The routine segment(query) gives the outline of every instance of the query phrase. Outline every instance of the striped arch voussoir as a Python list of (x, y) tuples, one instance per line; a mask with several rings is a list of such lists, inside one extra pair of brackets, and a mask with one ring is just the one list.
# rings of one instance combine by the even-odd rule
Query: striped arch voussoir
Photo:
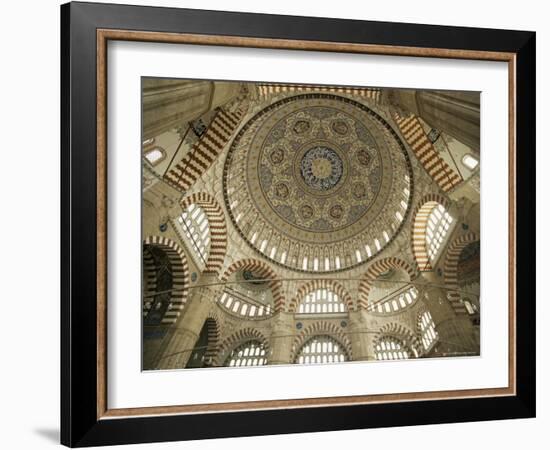
[(461, 252), (469, 244), (477, 241), (480, 239), (478, 234), (474, 232), (468, 232), (455, 239), (449, 246), (447, 250), (444, 266), (445, 278), (445, 284), (448, 289), (448, 298), (457, 315), (467, 315), (467, 311), (461, 300), (460, 294), (458, 291), (459, 287), (458, 282), (458, 264)]
[(445, 162), (445, 161), (437, 151), (424, 130), (417, 116), (411, 115), (408, 117), (403, 117), (395, 112), (394, 119), (399, 128), (401, 133), (409, 145), (411, 149), (424, 168), (441, 189), (445, 192), (448, 192), (460, 184), (463, 180), (460, 174)]
[(347, 357), (349, 361), (353, 360), (352, 348), (351, 343), (347, 336), (344, 332), (342, 328), (333, 323), (324, 321), (320, 321), (312, 324), (305, 328), (295, 339), (292, 347), (291, 356), (291, 361), (294, 362), (298, 355), (303, 345), (310, 339), (316, 336), (320, 336), (327, 335), (334, 339), (342, 345)]
[(238, 127), (244, 115), (246, 108), (242, 107), (234, 111), (227, 111), (224, 109), (219, 109), (216, 113), (214, 118), (206, 131), (178, 163), (164, 176), (164, 180), (181, 192), (187, 192), (193, 185), (208, 169), (217, 159), (235, 131)]
[(221, 278), (222, 282), (226, 282), (230, 275), (240, 270), (250, 270), (263, 277), (267, 280), (273, 296), (274, 306), (275, 311), (279, 312), (284, 310), (285, 302), (283, 291), (282, 283), (279, 276), (275, 273), (271, 267), (265, 263), (255, 259), (249, 258), (236, 261), (228, 267)]
[(206, 273), (212, 273), (219, 275), (225, 259), (227, 248), (227, 229), (225, 216), (223, 210), (215, 198), (208, 193), (198, 192), (182, 199), (181, 204), (182, 208), (185, 209), (195, 203), (202, 208), (207, 216), (210, 229), (210, 249), (204, 271)]
[(266, 351), (266, 355), (269, 354), (269, 342), (264, 335), (264, 334), (257, 329), (253, 328), (244, 328), (239, 330), (228, 337), (220, 344), (218, 353), (215, 359), (215, 365), (222, 367), (229, 354), (234, 348), (243, 343), (254, 340), (260, 342)]
[(428, 271), (433, 269), (430, 263), (426, 243), (426, 233), (429, 215), (433, 208), (438, 204), (442, 205), (445, 209), (449, 209), (449, 200), (438, 194), (428, 194), (420, 200), (413, 214), (411, 235), (413, 252), (416, 264), (417, 264), (419, 271)]
[[(173, 285), (173, 289), (170, 301), (170, 305), (162, 321), (162, 324), (171, 324), (175, 323), (182, 310), (188, 298), (189, 278), (189, 270), (186, 256), (184, 252), (177, 243), (167, 238), (159, 236), (148, 236), (143, 242), (143, 246), (159, 246), (165, 251), (170, 261), (172, 267)], [(144, 314), (146, 313), (144, 301)], [(146, 259), (143, 264), (147, 265)]]
[(407, 273), (410, 281), (412, 281), (417, 275), (417, 273), (413, 267), (405, 261), (399, 258), (393, 257), (389, 257), (373, 262), (367, 269), (359, 285), (359, 307), (366, 309), (368, 306), (368, 297), (373, 283), (379, 275), (390, 269), (402, 269)]
[(333, 280), (318, 279), (320, 280), (312, 280), (302, 285), (298, 290), (295, 297), (290, 302), (288, 306), (288, 312), (295, 313), (299, 305), (308, 294), (317, 290), (325, 288), (334, 292), (347, 307), (348, 311), (354, 309), (353, 301), (351, 296), (341, 283)]
[(411, 331), (407, 326), (392, 322), (383, 326), (376, 335), (373, 342), (375, 348), (380, 341), (385, 337), (392, 337), (401, 341), (412, 350), (414, 350), (420, 357), (422, 354), (423, 348), (419, 339), (416, 334)]

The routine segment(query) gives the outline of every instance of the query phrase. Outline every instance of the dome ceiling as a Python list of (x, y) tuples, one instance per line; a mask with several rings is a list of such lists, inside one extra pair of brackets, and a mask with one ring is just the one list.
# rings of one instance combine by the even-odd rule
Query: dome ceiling
[(307, 94), (285, 98), (263, 109), (248, 121), (231, 144), (224, 168), (224, 192), (226, 205), (231, 219), (247, 243), (271, 261), (292, 269), (309, 272), (329, 272), (342, 270), (364, 263), (378, 254), (398, 232), (410, 206), (410, 193), (412, 189), (412, 170), (405, 147), (389, 124), (369, 107), (348, 98), (325, 94)]

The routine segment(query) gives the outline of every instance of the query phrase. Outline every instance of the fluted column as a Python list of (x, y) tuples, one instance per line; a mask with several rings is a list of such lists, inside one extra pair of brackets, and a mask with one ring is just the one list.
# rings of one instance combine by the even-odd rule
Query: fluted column
[(351, 343), (354, 361), (365, 361), (374, 359), (372, 340), (373, 338), (372, 333), (368, 333), (368, 314), (365, 310), (361, 309), (359, 310), (349, 312), (349, 336)]
[(474, 152), (479, 154), (480, 146), (480, 94), (476, 92), (411, 90), (391, 90), (387, 95), (390, 105), (395, 107), (406, 113), (413, 114), (421, 118), (432, 127), (444, 132), (471, 148)]
[(165, 369), (184, 368), (188, 362), (206, 319), (211, 306), (216, 300), (220, 292), (219, 279), (214, 275), (203, 275), (195, 288), (190, 289), (189, 299), (186, 306), (183, 314), (168, 335), (166, 339), (166, 344), (164, 348), (157, 364), (157, 369)]
[[(431, 315), (435, 325), (436, 330), (439, 336), (439, 342), (436, 347), (436, 352), (442, 356), (458, 354), (472, 355), (473, 354), (479, 354), (479, 340), (475, 328), (467, 314), (456, 313), (447, 297), (447, 291), (441, 287), (431, 284), (425, 290), (424, 301)], [(430, 273), (422, 276), (429, 282), (435, 283), (429, 278), (434, 278), (433, 274)]]
[(268, 364), (292, 364), (291, 355), (294, 336), (294, 317), (292, 313), (280, 312), (273, 318), (273, 327), (270, 342), (271, 352), (268, 359)]

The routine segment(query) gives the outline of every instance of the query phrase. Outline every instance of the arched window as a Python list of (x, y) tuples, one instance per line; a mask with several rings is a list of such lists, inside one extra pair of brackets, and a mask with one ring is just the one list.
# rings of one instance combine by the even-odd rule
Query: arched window
[(266, 352), (264, 346), (258, 340), (253, 340), (241, 344), (233, 350), (227, 358), (224, 365), (229, 367), (250, 366), (266, 365), (267, 361)]
[(420, 315), (419, 320), (419, 326), (422, 339), (423, 346), (425, 351), (429, 351), (433, 346), (437, 342), (438, 336), (433, 319), (430, 312), (426, 311)]
[(449, 232), (453, 219), (447, 211), (441, 204), (438, 204), (433, 207), (428, 217), (426, 232), (426, 246), (430, 262), (434, 262), (439, 253), (445, 238)]
[(244, 295), (240, 292), (234, 289), (226, 288), (219, 300), (220, 305), (221, 304), (231, 312), (243, 316), (253, 318), (262, 318), (269, 316), (273, 313), (273, 308), (271, 304), (266, 304), (251, 297)]
[(411, 352), (404, 343), (400, 340), (394, 337), (390, 336), (385, 336), (378, 341), (375, 348), (375, 358), (378, 360), (396, 360), (409, 359), (411, 356)]
[(413, 286), (409, 286), (404, 289), (402, 289), (394, 295), (391, 295), (373, 302), (369, 305), (368, 310), (382, 314), (387, 313), (393, 313), (408, 307), (414, 303), (418, 296), (418, 290)]
[(295, 362), (298, 364), (310, 364), (345, 362), (348, 358), (341, 344), (331, 337), (329, 336), (315, 336), (304, 343), (297, 356)]
[(149, 163), (154, 166), (158, 164), (163, 160), (165, 159), (166, 155), (166, 154), (165, 150), (160, 147), (155, 147), (146, 151), (144, 154), (144, 156)]
[(329, 289), (323, 288), (311, 292), (304, 297), (298, 308), (298, 313), (304, 314), (318, 314), (343, 313), (347, 311), (346, 305), (342, 301), (338, 295)]
[(229, 274), (222, 295), (218, 300), (218, 304), (231, 314), (254, 320), (259, 319), (264, 319), (273, 314), (275, 310), (274, 297), (274, 289), (277, 293), (276, 287), (271, 285), (270, 279), (274, 279), (275, 275), (269, 268), (258, 267), (254, 267), (254, 262)]
[(210, 228), (207, 216), (204, 210), (200, 206), (193, 204), (186, 209), (178, 219), (187, 240), (197, 257), (201, 270), (205, 267), (208, 257), (210, 245)]
[(477, 167), (479, 163), (478, 159), (471, 155), (471, 154), (467, 154), (463, 156), (462, 161), (462, 162), (468, 169), (473, 170)]

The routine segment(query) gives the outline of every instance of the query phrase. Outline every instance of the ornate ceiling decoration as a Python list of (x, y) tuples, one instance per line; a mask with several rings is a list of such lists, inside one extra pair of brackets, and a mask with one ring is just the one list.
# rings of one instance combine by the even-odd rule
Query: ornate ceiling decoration
[(233, 141), (224, 166), (224, 193), (226, 205), (231, 219), (247, 243), (268, 259), (289, 268), (309, 272), (329, 272), (347, 269), (372, 259), (388, 244), (399, 230), (409, 210), (413, 179), (411, 165), (405, 147), (393, 129), (382, 117), (366, 106), (348, 98), (327, 94), (307, 94), (285, 98), (265, 108), (248, 121)]

